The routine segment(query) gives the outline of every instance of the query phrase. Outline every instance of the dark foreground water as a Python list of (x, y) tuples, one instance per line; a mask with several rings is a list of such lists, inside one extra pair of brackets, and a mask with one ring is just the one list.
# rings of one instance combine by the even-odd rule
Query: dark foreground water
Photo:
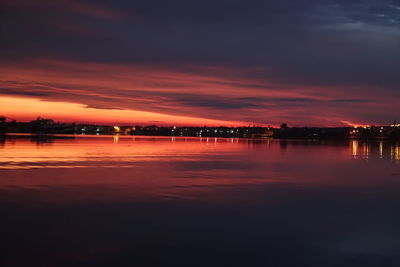
[(400, 153), (398, 144), (350, 142), (335, 143), (311, 141), (273, 141), (202, 138), (112, 137), (67, 137), (52, 139), (21, 137), (0, 138), (0, 266), (240, 266), (304, 266), (308, 267), (351, 266), (400, 266)]

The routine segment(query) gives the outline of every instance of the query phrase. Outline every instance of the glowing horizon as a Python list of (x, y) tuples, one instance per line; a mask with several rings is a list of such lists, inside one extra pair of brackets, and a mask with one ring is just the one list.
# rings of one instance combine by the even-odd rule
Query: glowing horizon
[[(30, 121), (39, 117), (51, 119), (62, 122), (94, 123), (123, 124), (146, 124), (169, 125), (175, 125), (179, 126), (188, 124), (196, 126), (218, 126), (222, 125), (235, 126), (243, 125), (244, 123), (239, 122), (211, 120), (210, 119), (169, 115), (147, 112), (131, 110), (103, 109), (99, 109), (91, 108), (81, 104), (66, 102), (61, 102), (43, 101), (33, 98), (26, 98), (4, 97), (0, 96), (0, 101), (1, 111), (5, 113), (0, 115), (19, 121)], [(12, 117), (6, 113), (13, 114)], [(29, 110), (24, 109), (29, 106)]]

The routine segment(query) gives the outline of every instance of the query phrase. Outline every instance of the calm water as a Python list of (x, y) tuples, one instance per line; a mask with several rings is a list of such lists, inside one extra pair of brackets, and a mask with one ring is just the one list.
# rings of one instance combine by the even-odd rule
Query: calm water
[(354, 141), (335, 143), (311, 141), (292, 141), (197, 138), (131, 137), (66, 137), (54, 139), (38, 139), (27, 137), (9, 137), (0, 139), (0, 266), (307, 266), (400, 266), (400, 144), (358, 142)]

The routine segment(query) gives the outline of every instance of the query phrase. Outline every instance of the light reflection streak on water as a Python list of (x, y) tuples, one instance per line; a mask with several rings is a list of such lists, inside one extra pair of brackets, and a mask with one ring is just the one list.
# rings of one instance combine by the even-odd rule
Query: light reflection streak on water
[(399, 161), (400, 159), (400, 153), (399, 144), (394, 145), (396, 146), (391, 146), (391, 153), (390, 151), (391, 159), (394, 161)]
[(365, 143), (363, 145), (363, 155), (364, 159), (368, 159), (369, 157), (369, 149), (370, 151), (369, 146), (369, 144)]
[(353, 140), (351, 143), (352, 147), (352, 154), (353, 158), (357, 159), (355, 158), (357, 158), (358, 150), (358, 142), (357, 140)]
[[(383, 160), (385, 157), (385, 155), (393, 161), (397, 163), (400, 161), (399, 144), (388, 143), (382, 142), (384, 141), (380, 141), (376, 143), (372, 142), (373, 143), (363, 142), (361, 146), (362, 148), (362, 159), (369, 159), (373, 156), (379, 156), (379, 159)], [(356, 140), (352, 140), (350, 143), (351, 150), (351, 154), (353, 159), (357, 159), (361, 154), (359, 150), (360, 146), (360, 141)]]

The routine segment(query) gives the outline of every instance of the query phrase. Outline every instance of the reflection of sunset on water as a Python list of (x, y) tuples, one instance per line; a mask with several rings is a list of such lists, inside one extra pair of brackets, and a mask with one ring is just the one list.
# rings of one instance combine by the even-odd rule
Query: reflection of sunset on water
[[(236, 186), (250, 184), (271, 184), (288, 183), (310, 185), (321, 185), (350, 186), (363, 184), (367, 186), (383, 182), (374, 178), (379, 175), (370, 167), (374, 164), (387, 165), (386, 170), (390, 178), (390, 171), (399, 160), (399, 145), (380, 143), (369, 144), (354, 140), (347, 144), (326, 143), (322, 144), (312, 141), (253, 140), (232, 138), (143, 137), (115, 136), (60, 136), (56, 138), (7, 137), (0, 152), (0, 171), (2, 175), (0, 182), (0, 189), (13, 188), (31, 188), (54, 187), (58, 188), (73, 187), (79, 191), (81, 186), (107, 186), (111, 197), (119, 197), (111, 192), (116, 190), (129, 199), (134, 191), (134, 197), (163, 197), (186, 194), (185, 192), (208, 191), (217, 186)], [(343, 179), (343, 173), (351, 174), (352, 179)], [(367, 159), (370, 165), (363, 166)]]
[[(111, 235), (118, 244), (130, 232), (129, 240), (135, 240), (140, 248), (154, 234), (164, 240), (169, 240), (192, 222), (191, 236), (204, 226), (204, 220), (208, 226), (195, 240), (209, 239), (228, 229), (229, 236), (248, 236), (257, 221), (259, 226), (252, 234), (257, 237), (266, 229), (273, 229), (262, 238), (269, 240), (278, 227), (282, 227), (282, 237), (292, 228), (295, 234), (303, 231), (301, 227), (308, 227), (305, 240), (309, 240), (310, 233), (315, 233), (315, 223), (322, 223), (320, 232), (324, 233), (335, 222), (353, 222), (357, 232), (360, 224), (374, 226), (375, 218), (380, 222), (386, 220), (380, 228), (392, 235), (392, 231), (387, 230), (387, 221), (392, 222), (397, 210), (400, 184), (399, 175), (399, 145), (386, 142), (367, 143), (360, 140), (334, 142), (307, 140), (241, 139), (237, 138), (155, 137), (113, 135), (107, 136), (27, 136), (22, 135), (0, 137), (0, 211), (6, 215), (2, 221), (5, 229), (18, 228), (35, 244), (43, 239), (42, 233), (47, 233), (61, 244), (67, 243), (72, 233), (78, 245), (84, 241), (87, 233), (94, 233), (102, 245), (108, 245)], [(131, 232), (133, 228), (144, 234), (141, 239), (137, 239), (137, 234)], [(86, 247), (80, 247), (78, 253), (90, 253)], [(21, 237), (22, 241), (16, 247), (27, 242), (25, 237)], [(108, 230), (103, 225), (116, 225)], [(156, 231), (157, 227), (163, 227), (163, 231)], [(43, 257), (47, 259), (51, 253), (46, 253)], [(34, 223), (25, 230), (30, 221)], [(229, 230), (236, 221), (237, 226)], [(210, 234), (210, 227), (216, 230)]]

